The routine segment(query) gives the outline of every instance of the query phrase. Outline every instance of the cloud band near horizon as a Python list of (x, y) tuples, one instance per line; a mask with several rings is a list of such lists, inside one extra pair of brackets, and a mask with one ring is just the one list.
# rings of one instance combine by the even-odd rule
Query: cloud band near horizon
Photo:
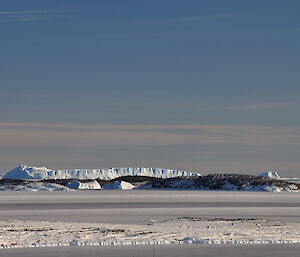
[(204, 169), (209, 170), (213, 169), (224, 170), (256, 170), (263, 171), (269, 168), (288, 170), (287, 174), (296, 175), (299, 162), (295, 154), (300, 146), (300, 128), (257, 126), (213, 125), (79, 125), (0, 122), (0, 156), (1, 170), (6, 171), (21, 163), (35, 165), (50, 166), (54, 168), (71, 168), (75, 167), (86, 168), (98, 168), (128, 166), (142, 166), (181, 169), (187, 170)]

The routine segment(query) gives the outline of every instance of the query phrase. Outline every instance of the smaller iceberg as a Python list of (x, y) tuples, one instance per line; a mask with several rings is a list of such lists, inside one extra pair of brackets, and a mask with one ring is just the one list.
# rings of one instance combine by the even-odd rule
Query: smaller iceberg
[(270, 178), (273, 179), (279, 179), (281, 178), (278, 173), (279, 172), (273, 171), (267, 171), (263, 173), (258, 176)]
[(66, 185), (67, 187), (71, 189), (88, 190), (100, 190), (101, 188), (100, 184), (95, 180), (94, 181), (84, 182), (80, 182), (76, 180), (73, 180), (67, 184)]
[(118, 181), (111, 183), (107, 183), (103, 185), (103, 189), (115, 189), (119, 190), (117, 189), (126, 190), (130, 190), (135, 188), (135, 186), (128, 182), (124, 181)]

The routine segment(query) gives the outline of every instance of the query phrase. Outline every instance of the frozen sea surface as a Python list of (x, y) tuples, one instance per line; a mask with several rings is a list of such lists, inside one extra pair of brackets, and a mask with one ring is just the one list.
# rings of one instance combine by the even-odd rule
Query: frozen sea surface
[(130, 191), (108, 190), (110, 191), (48, 192), (0, 192), (0, 219), (8, 219), (38, 221), (66, 221), (107, 223), (130, 224), (147, 224), (149, 220), (182, 217), (182, 216), (209, 217), (260, 217), (290, 220), (300, 222), (300, 193), (276, 193), (262, 192), (190, 191), (148, 190)]

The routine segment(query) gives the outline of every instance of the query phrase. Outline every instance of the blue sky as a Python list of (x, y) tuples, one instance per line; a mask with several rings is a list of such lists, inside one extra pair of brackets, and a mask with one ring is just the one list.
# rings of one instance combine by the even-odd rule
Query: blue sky
[(40, 165), (56, 168), (96, 168), (118, 166), (145, 166), (191, 170), (254, 173), (270, 169), (279, 169), (282, 174), (300, 176), (300, 119), (299, 115), (300, 77), (300, 32), (300, 1), (229, 1), (186, 1), (76, 0), (64, 1), (0, 0), (0, 171), (5, 172), (19, 164)]

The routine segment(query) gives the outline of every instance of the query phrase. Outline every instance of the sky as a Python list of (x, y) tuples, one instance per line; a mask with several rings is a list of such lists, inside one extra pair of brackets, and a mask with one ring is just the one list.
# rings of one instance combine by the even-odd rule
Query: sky
[(205, 174), (217, 172), (230, 173), (258, 174), (267, 170), (278, 170), (282, 176), (300, 176), (300, 20), (300, 0), (253, 0), (249, 1), (233, 0), (151, 0), (0, 0), (0, 172), (4, 173), (21, 164), (44, 166), (55, 169), (126, 167), (154, 167), (198, 171)]

